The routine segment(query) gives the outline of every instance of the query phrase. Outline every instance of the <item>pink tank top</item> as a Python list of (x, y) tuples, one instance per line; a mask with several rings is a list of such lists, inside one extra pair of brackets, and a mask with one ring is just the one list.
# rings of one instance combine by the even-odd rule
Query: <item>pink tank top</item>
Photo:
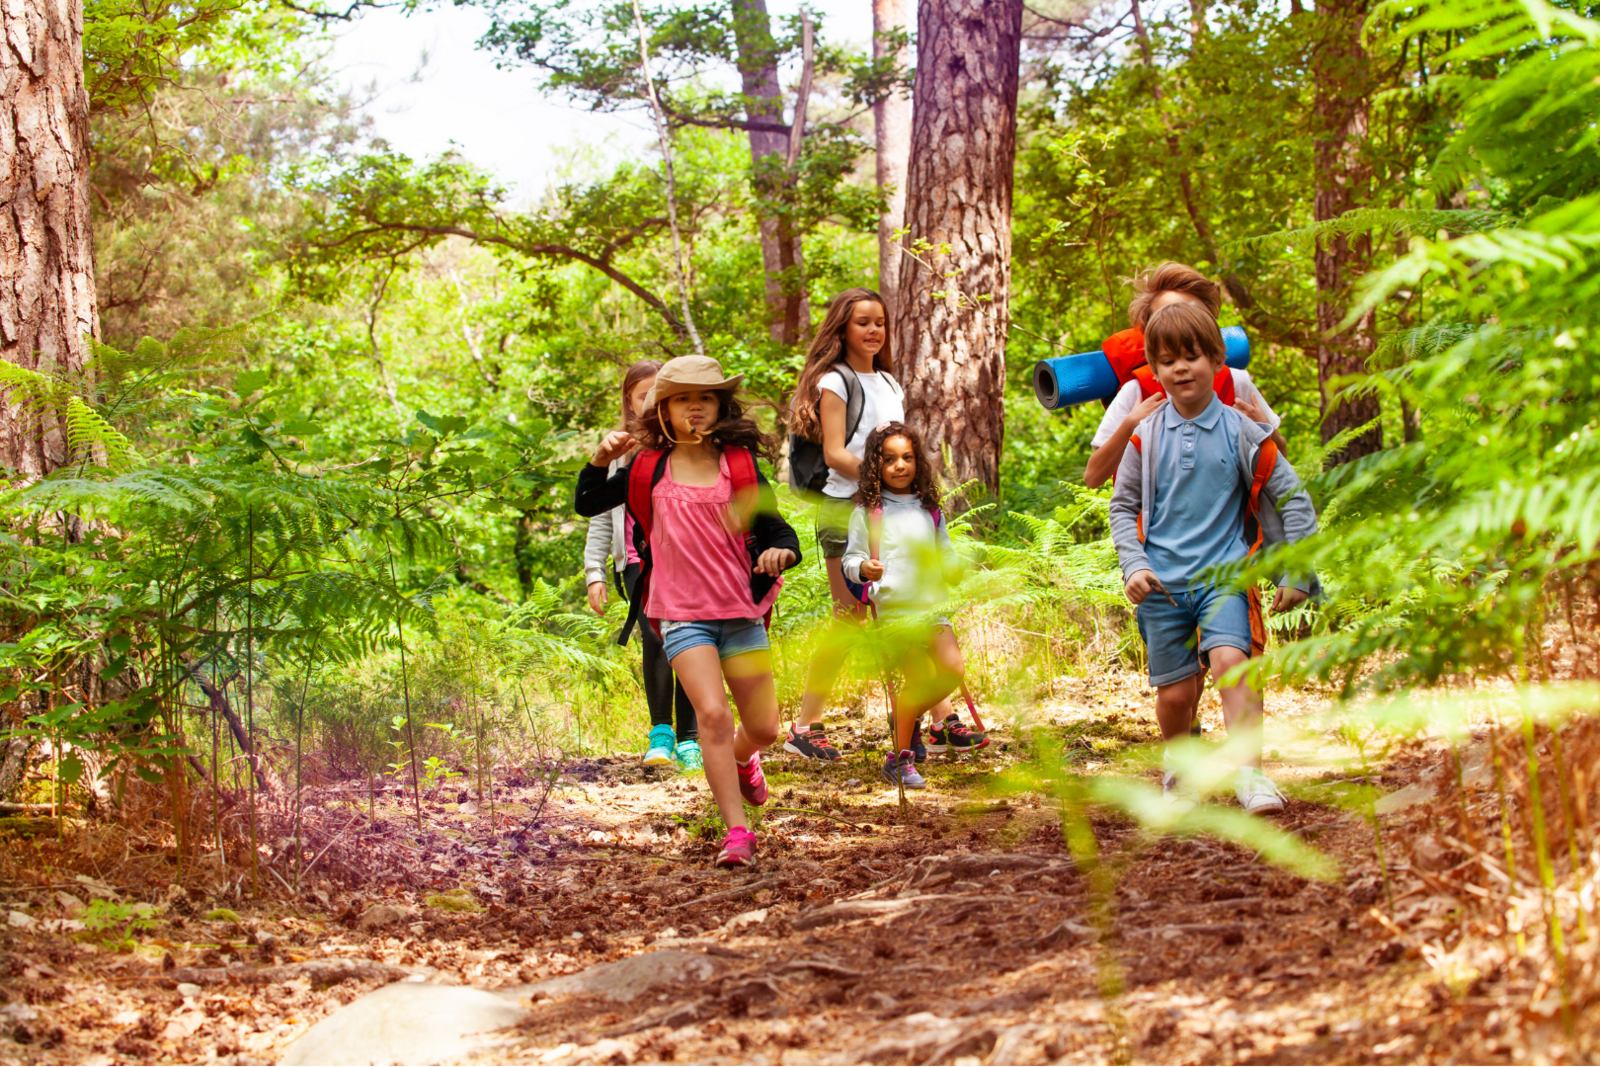
[(751, 600), (752, 565), (742, 536), (726, 530), (722, 519), (732, 498), (732, 483), (725, 455), (719, 462), (719, 478), (713, 487), (684, 486), (673, 480), (670, 460), (652, 495), (653, 512), (651, 546), (653, 564), (646, 613), (652, 619), (677, 621), (762, 618), (778, 595), (781, 579), (759, 604)]

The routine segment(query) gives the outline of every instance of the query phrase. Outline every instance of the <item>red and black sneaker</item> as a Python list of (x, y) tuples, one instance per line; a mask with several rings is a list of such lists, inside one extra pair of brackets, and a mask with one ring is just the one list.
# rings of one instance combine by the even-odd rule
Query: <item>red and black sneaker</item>
[(943, 722), (929, 729), (928, 751), (933, 754), (960, 753), (978, 750), (989, 745), (990, 741), (985, 732), (973, 731), (960, 721), (956, 713), (951, 713)]
[(784, 744), (784, 751), (810, 759), (829, 761), (837, 761), (842, 756), (826, 737), (822, 722), (815, 722), (806, 731), (798, 731), (792, 726)]

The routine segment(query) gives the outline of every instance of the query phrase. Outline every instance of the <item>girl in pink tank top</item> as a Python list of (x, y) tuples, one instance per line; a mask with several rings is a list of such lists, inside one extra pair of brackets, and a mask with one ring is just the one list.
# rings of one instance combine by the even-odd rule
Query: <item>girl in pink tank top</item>
[[(744, 815), (744, 802), (761, 805), (769, 795), (760, 766), (759, 750), (776, 741), (779, 715), (764, 621), (781, 588), (781, 573), (800, 562), (799, 538), (778, 512), (774, 495), (755, 465), (755, 456), (776, 457), (776, 441), (745, 417), (733, 393), (741, 377), (725, 378), (715, 360), (691, 355), (666, 362), (645, 402), (638, 439), (621, 430), (608, 435), (579, 477), (575, 510), (587, 516), (627, 503), (642, 564), (646, 625), (658, 626), (672, 668), (696, 709), (705, 775), (728, 830), (717, 859), (720, 866), (743, 866), (753, 862), (756, 842)], [(637, 443), (644, 448), (629, 466), (607, 477), (606, 466)], [(726, 695), (730, 690), (739, 715), (737, 727)], [(750, 484), (736, 487), (735, 471)]]

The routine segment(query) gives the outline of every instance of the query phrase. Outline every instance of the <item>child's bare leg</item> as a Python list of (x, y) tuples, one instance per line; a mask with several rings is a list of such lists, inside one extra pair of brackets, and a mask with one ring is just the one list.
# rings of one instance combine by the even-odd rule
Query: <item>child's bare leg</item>
[(948, 704), (948, 695), (959, 685), (964, 669), (962, 654), (953, 632), (941, 627), (930, 639), (926, 655), (914, 653), (906, 657), (907, 684), (896, 699), (895, 740), (897, 752), (909, 748), (913, 723), (917, 717), (940, 703)]
[[(1241, 735), (1247, 740), (1248, 746), (1242, 764), (1259, 768), (1263, 743), (1264, 706), (1261, 694), (1244, 680), (1220, 690), (1225, 722), (1230, 736)], [(1239, 649), (1224, 646), (1210, 650), (1212, 668), (1219, 679), (1249, 658), (1247, 653)]]
[(1200, 694), (1203, 690), (1203, 675), (1195, 675), (1157, 688), (1156, 712), (1163, 739), (1168, 741), (1189, 734)]
[(696, 645), (674, 657), (671, 664), (694, 707), (699, 725), (704, 773), (725, 824), (730, 829), (747, 826), (735, 763), (736, 733), (733, 715), (727, 699), (722, 666), (717, 649), (711, 645)]
[(810, 667), (798, 715), (799, 723), (806, 724), (821, 721), (841, 667), (848, 652), (848, 644), (842, 634), (844, 623), (858, 621), (862, 614), (862, 606), (848, 590), (842, 572), (842, 559), (825, 559), (836, 622), (833, 632), (827, 634)]
[(743, 762), (775, 741), (779, 731), (780, 717), (769, 653), (764, 649), (731, 657), (722, 663), (722, 669), (739, 714), (739, 725), (733, 740), (733, 753), (736, 760)]

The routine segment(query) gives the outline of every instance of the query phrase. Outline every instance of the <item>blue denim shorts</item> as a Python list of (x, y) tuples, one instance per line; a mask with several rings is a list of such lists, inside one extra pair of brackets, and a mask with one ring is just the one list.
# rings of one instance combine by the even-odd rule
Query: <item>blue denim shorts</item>
[[(1150, 685), (1157, 686), (1172, 684), (1202, 672), (1200, 654), (1217, 647), (1233, 647), (1251, 655), (1251, 633), (1248, 603), (1242, 592), (1208, 586), (1186, 592), (1173, 592), (1171, 598), (1159, 591), (1152, 591), (1138, 607), (1136, 612), (1139, 630), (1148, 650)], [(1196, 629), (1201, 635), (1196, 647)]]
[(771, 648), (763, 619), (752, 619), (734, 619), (675, 621), (663, 620), (659, 623), (665, 653), (669, 661), (688, 649), (702, 645), (709, 645), (717, 648), (720, 659), (727, 659), (744, 653)]

